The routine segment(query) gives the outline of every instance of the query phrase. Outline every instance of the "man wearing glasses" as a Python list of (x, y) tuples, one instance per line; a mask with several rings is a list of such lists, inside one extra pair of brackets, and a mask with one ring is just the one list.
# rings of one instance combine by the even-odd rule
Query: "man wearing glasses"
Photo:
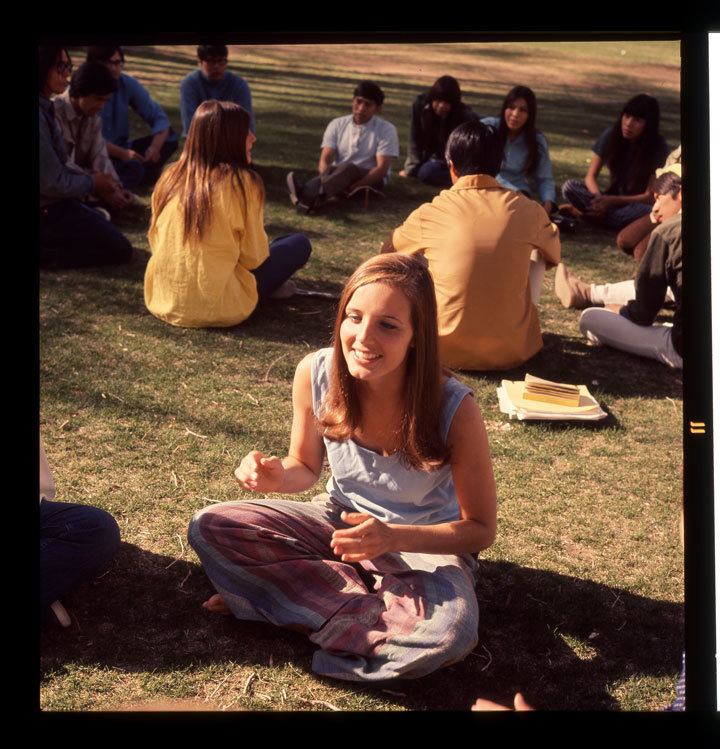
[(255, 134), (255, 123), (249, 86), (243, 78), (227, 70), (228, 58), (228, 48), (224, 45), (198, 45), (197, 52), (199, 69), (184, 78), (180, 88), (180, 104), (183, 127), (183, 137), (187, 136), (192, 118), (198, 106), (203, 102), (209, 100), (230, 101), (242, 106), (250, 116), (250, 129)]
[[(141, 185), (152, 185), (158, 178), (164, 164), (178, 146), (178, 137), (171, 127), (167, 116), (159, 104), (153, 100), (147, 90), (139, 81), (123, 72), (125, 62), (122, 47), (88, 47), (87, 62), (100, 62), (109, 69), (118, 84), (117, 91), (102, 109), (103, 135), (107, 143), (108, 152), (124, 188), (131, 190)], [(131, 107), (152, 129), (149, 135), (129, 141), (129, 111)]]

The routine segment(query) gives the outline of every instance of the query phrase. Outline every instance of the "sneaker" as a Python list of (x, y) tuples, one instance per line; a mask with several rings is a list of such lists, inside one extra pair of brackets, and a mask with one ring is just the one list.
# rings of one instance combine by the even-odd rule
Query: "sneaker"
[(272, 299), (286, 299), (291, 297), (296, 294), (297, 288), (295, 283), (292, 279), (288, 279), (276, 289), (270, 296)]
[(58, 623), (65, 628), (70, 627), (72, 622), (66, 610), (58, 599), (51, 604), (50, 608)]
[(300, 201), (299, 197), (302, 193), (303, 186), (297, 179), (292, 171), (286, 175), (286, 182), (290, 200), (293, 206), (297, 206)]
[(311, 206), (300, 202), (298, 202), (295, 206), (298, 213), (305, 215), (309, 214), (311, 211)]
[(559, 263), (556, 270), (555, 279), (555, 292), (564, 307), (570, 309), (582, 309), (593, 306), (590, 296), (590, 286), (572, 274), (567, 268), (564, 263)]

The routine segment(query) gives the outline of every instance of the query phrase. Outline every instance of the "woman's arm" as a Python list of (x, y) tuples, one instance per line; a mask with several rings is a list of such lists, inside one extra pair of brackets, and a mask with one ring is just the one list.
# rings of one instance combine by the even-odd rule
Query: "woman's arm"
[(492, 545), (496, 531), (496, 491), (490, 456), (488, 439), (481, 413), (472, 397), (466, 397), (457, 410), (448, 435), (453, 479), (460, 508), (461, 519), (436, 525), (416, 526), (385, 523), (364, 513), (342, 513), (342, 519), (356, 527), (337, 531), (333, 534), (332, 545), (334, 553), (344, 561), (353, 562), (374, 558), (388, 552), (399, 551), (446, 554), (475, 553)]
[(603, 163), (602, 158), (594, 152), (591, 161), (584, 179), (584, 182), (589, 191), (594, 195), (600, 195), (601, 191), (597, 182), (597, 177), (601, 170)]
[(539, 132), (537, 136), (538, 152), (538, 156), (534, 171), (534, 176), (539, 194), (539, 201), (545, 209), (549, 216), (557, 209), (556, 194), (556, 190), (551, 160), (549, 154), (549, 149), (546, 138)]
[(241, 462), (235, 473), (235, 477), (244, 488), (254, 491), (291, 493), (304, 491), (312, 487), (318, 480), (321, 474), (324, 452), (324, 444), (322, 438), (318, 432), (312, 408), (311, 364), (313, 353), (303, 359), (297, 367), (293, 384), (292, 398), (293, 402), (293, 418), (289, 451), (287, 456), (281, 460), (274, 456), (267, 456), (258, 451), (251, 451)]

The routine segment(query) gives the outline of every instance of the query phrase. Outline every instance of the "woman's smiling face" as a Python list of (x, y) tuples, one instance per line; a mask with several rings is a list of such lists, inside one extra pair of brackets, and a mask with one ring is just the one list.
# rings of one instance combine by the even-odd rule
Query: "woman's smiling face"
[(343, 354), (350, 374), (359, 380), (377, 382), (389, 376), (404, 377), (407, 354), (412, 342), (413, 334), (410, 303), (404, 293), (397, 288), (384, 283), (370, 283), (357, 289), (348, 302), (340, 331)]

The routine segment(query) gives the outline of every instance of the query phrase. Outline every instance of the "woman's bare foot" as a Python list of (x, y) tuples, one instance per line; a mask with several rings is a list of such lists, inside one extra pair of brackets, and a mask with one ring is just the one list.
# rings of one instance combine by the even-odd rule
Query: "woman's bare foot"
[(297, 287), (295, 283), (292, 279), (288, 279), (269, 296), (274, 299), (288, 299), (296, 293)]
[(534, 711), (534, 708), (528, 704), (521, 693), (515, 694), (513, 709), (486, 699), (478, 698), (471, 708), (471, 711)]
[(230, 615), (231, 611), (220, 594), (216, 593), (201, 605), (204, 608), (212, 613), (216, 613), (226, 615)]

